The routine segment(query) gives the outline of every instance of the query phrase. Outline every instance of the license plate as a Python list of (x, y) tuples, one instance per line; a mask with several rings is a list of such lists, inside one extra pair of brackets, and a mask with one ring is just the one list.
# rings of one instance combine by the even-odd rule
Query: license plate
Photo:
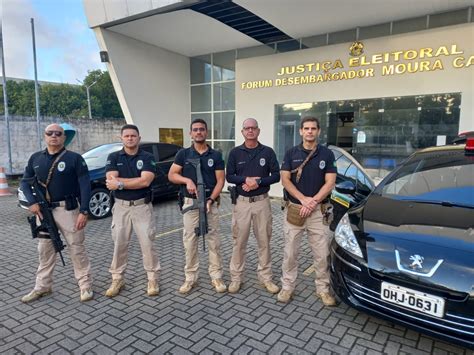
[(442, 318), (444, 315), (445, 301), (443, 298), (421, 292), (407, 288), (385, 282), (382, 282), (381, 289), (381, 298), (388, 302), (434, 316)]

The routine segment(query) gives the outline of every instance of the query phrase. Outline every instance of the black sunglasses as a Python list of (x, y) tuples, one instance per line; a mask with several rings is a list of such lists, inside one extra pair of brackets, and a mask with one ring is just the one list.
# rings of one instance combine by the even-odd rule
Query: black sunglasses
[(57, 137), (61, 137), (63, 133), (62, 131), (47, 131), (46, 130), (45, 135), (49, 136), (53, 136), (53, 135)]

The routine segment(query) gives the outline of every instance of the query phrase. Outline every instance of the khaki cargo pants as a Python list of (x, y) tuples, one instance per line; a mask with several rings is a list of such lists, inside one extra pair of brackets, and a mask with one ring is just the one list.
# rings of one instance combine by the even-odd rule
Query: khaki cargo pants
[(132, 233), (132, 229), (136, 234), (141, 248), (143, 260), (143, 265), (149, 281), (158, 281), (161, 268), (158, 255), (154, 248), (155, 230), (153, 207), (151, 203), (134, 206), (129, 206), (122, 204), (122, 200), (116, 199), (113, 209), (113, 216), (111, 229), (114, 246), (113, 259), (109, 270), (112, 275), (112, 280), (118, 280), (123, 279), (128, 262), (128, 249)]
[[(68, 211), (63, 207), (56, 207), (53, 211), (53, 216), (59, 230), (66, 242), (67, 247), (65, 248), (69, 253), (71, 261), (73, 265), (75, 277), (81, 290), (88, 289), (92, 287), (92, 280), (90, 263), (85, 248), (84, 243), (85, 237), (84, 230), (76, 230), (75, 226), (77, 218), (79, 214), (79, 209)], [(57, 256), (53, 245), (51, 239), (38, 238), (39, 265), (36, 275), (36, 282), (34, 290), (41, 292), (49, 291), (52, 287), (53, 281), (53, 273), (57, 260)]]
[(316, 275), (315, 280), (316, 289), (318, 293), (330, 292), (329, 279), (329, 258), (330, 254), (329, 249), (330, 236), (329, 227), (323, 224), (323, 216), (319, 204), (315, 210), (306, 220), (303, 226), (296, 226), (287, 222), (286, 217), (287, 209), (285, 214), (284, 229), (285, 242), (284, 251), (284, 257), (282, 265), (282, 289), (293, 292), (298, 272), (298, 255), (302, 234), (307, 230), (308, 240), (312, 251), (314, 262), (314, 266)]
[[(183, 234), (183, 241), (185, 253), (185, 265), (184, 269), (186, 282), (196, 282), (198, 278), (199, 262), (198, 247), (198, 243), (202, 243), (201, 238), (196, 236), (195, 229), (198, 225), (199, 219), (199, 209), (193, 209), (183, 214), (183, 223), (184, 227)], [(215, 202), (207, 215), (208, 221), (208, 233), (205, 237), (206, 243), (209, 253), (209, 264), (208, 271), (211, 279), (221, 279), (223, 275), (222, 266), (222, 260), (220, 248), (220, 240), (218, 231), (219, 219), (218, 208)], [(183, 209), (193, 205), (193, 199), (190, 198), (185, 198)]]
[(256, 238), (258, 249), (258, 260), (257, 275), (260, 282), (264, 283), (272, 280), (270, 242), (272, 234), (272, 217), (270, 201), (268, 197), (255, 202), (249, 202), (248, 198), (240, 196), (237, 200), (237, 202), (233, 209), (232, 223), (233, 241), (233, 251), (230, 265), (231, 281), (239, 282), (243, 282), (243, 276), (246, 260), (246, 253), (247, 245), (250, 233), (251, 224), (253, 224), (253, 231)]

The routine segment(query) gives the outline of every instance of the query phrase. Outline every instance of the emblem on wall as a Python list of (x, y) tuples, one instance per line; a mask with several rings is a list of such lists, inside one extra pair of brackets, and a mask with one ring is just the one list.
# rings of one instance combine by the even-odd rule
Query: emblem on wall
[(354, 41), (351, 45), (349, 49), (349, 54), (352, 56), (359, 56), (364, 53), (364, 45), (362, 42), (358, 41)]

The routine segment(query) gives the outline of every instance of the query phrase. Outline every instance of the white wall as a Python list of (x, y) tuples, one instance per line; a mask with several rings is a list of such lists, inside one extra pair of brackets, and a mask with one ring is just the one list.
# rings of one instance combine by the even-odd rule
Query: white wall
[[(330, 60), (341, 59), (347, 71), (350, 43), (341, 44), (253, 58), (237, 60), (236, 67), (236, 145), (243, 141), (240, 130), (243, 120), (248, 117), (255, 117), (262, 127), (260, 139), (263, 144), (273, 146), (274, 134), (275, 104), (327, 101), (356, 99), (456, 92), (462, 92), (461, 107), (460, 130), (474, 130), (474, 66), (462, 69), (455, 69), (450, 65), (454, 56), (441, 58), (446, 65), (444, 70), (429, 72), (407, 73), (402, 75), (384, 76), (378, 75), (368, 78), (300, 85), (241, 90), (241, 83), (257, 80), (275, 79), (281, 67)], [(364, 40), (366, 56), (378, 53), (421, 48), (455, 44), (464, 51), (463, 57), (474, 56), (474, 24), (467, 24), (401, 35)], [(282, 187), (272, 188), (272, 194), (278, 194)]]
[(121, 106), (127, 122), (138, 125), (143, 139), (148, 140), (159, 141), (159, 128), (184, 128), (185, 145), (189, 143), (187, 131), (190, 119), (190, 71), (189, 58), (136, 40), (126, 36), (101, 28), (94, 29), (101, 50), (107, 50), (109, 57), (108, 69)]

